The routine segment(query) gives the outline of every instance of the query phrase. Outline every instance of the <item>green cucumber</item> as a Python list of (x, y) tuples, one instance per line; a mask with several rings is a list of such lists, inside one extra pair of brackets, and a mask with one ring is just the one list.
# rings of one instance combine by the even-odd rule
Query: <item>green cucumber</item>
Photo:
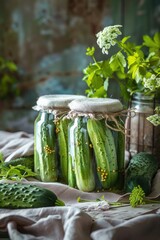
[(70, 119), (63, 117), (64, 118), (60, 118), (57, 122), (56, 120), (56, 130), (58, 141), (58, 148), (60, 163), (59, 169), (60, 171), (60, 181), (66, 184), (68, 184), (68, 126), (71, 121)]
[[(113, 130), (112, 132), (114, 139), (116, 147), (117, 156), (118, 172), (118, 178), (117, 183), (115, 187), (116, 188), (120, 190), (124, 188), (124, 175), (125, 175), (124, 171), (125, 153), (125, 132)], [(124, 127), (124, 122), (118, 116), (117, 119), (118, 124), (122, 130)], [(108, 123), (114, 128), (117, 129), (116, 123), (112, 121)]]
[(92, 143), (95, 155), (96, 162), (97, 166), (97, 173), (101, 182), (101, 184), (104, 189), (108, 189), (112, 187), (113, 187), (117, 180), (118, 174), (117, 155), (113, 136), (110, 129), (105, 125), (105, 121), (104, 119), (100, 120), (92, 119), (88, 119), (87, 126), (88, 131), (90, 139)]
[(79, 117), (74, 121), (77, 121), (77, 128), (75, 128), (75, 130), (74, 134), (76, 146), (75, 151), (76, 151), (75, 158), (75, 172), (77, 185), (79, 190), (84, 191), (93, 191), (95, 188), (95, 179), (93, 167), (93, 160), (91, 150), (91, 143), (88, 135), (87, 128), (87, 118), (83, 117)]
[(68, 135), (68, 184), (70, 187), (77, 188), (76, 178), (75, 173), (75, 157), (76, 151), (75, 153), (76, 145), (74, 135), (74, 131), (77, 126), (77, 124), (73, 119), (69, 125), (68, 130), (69, 128)]
[(34, 122), (34, 171), (37, 175), (37, 179), (41, 180), (40, 179), (40, 165), (39, 158), (39, 154), (37, 150), (37, 147), (35, 146), (39, 145), (40, 141), (41, 142), (40, 136), (36, 136), (37, 132), (38, 121), (39, 122), (41, 118), (41, 112), (39, 112), (37, 117)]
[(44, 182), (53, 182), (57, 181), (58, 177), (58, 167), (56, 149), (56, 141), (55, 130), (54, 117), (53, 113), (41, 112), (41, 116), (37, 122), (35, 123), (34, 130), (35, 139), (34, 146), (34, 159), (35, 171), (37, 174), (39, 179)]
[(35, 185), (30, 184), (16, 183), (1, 183), (0, 186), (0, 208), (18, 209), (27, 208), (39, 208), (53, 206), (65, 206), (64, 202), (57, 198), (56, 194), (48, 189), (43, 188)]

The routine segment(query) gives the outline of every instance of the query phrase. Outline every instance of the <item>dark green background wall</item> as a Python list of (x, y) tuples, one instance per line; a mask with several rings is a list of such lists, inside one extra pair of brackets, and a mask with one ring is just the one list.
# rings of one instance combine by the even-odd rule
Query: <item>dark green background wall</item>
[[(20, 89), (20, 95), (14, 99), (9, 96), (5, 100), (1, 100), (0, 109), (1, 107), (0, 129), (12, 131), (25, 130), (23, 131), (33, 132), (33, 122), (37, 113), (32, 110), (32, 106), (35, 105), (37, 99), (40, 95), (49, 94), (84, 94), (86, 86), (82, 79), (82, 71), (88, 63), (89, 59), (85, 54), (86, 48), (93, 45), (97, 48), (95, 34), (106, 26), (110, 25), (119, 24), (123, 24), (123, 35), (131, 35), (133, 40), (140, 41), (143, 34), (153, 35), (155, 32), (160, 30), (160, 5), (158, 0), (63, 0), (0, 0), (0, 55), (15, 62), (18, 66), (19, 74), (18, 88)], [(118, 97), (114, 87), (114, 82), (111, 85), (111, 93), (112, 97)], [(97, 57), (100, 57), (100, 51), (98, 51)]]

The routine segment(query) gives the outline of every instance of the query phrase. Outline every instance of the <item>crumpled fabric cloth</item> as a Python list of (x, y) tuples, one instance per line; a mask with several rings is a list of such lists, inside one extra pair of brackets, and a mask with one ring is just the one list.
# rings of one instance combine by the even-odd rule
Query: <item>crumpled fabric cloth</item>
[[(103, 202), (99, 203), (95, 203), (95, 199), (99, 198), (103, 195), (108, 201), (120, 201), (128, 198), (128, 194), (122, 195), (107, 191), (99, 193), (94, 192), (92, 193), (83, 192), (60, 183), (46, 183), (40, 182), (33, 178), (23, 180), (25, 184), (29, 183), (38, 185), (47, 188), (56, 193), (56, 195), (66, 203), (66, 207), (55, 207), (26, 209), (0, 209), (0, 239), (21, 240), (62, 240), (86, 240), (90, 239), (97, 240), (160, 240), (160, 205), (155, 204), (145, 205), (135, 208), (128, 206), (117, 208), (110, 208), (107, 203)], [(0, 151), (4, 156), (6, 162), (16, 157), (33, 155), (33, 135), (24, 132), (10, 133), (4, 131), (0, 131)], [(158, 198), (160, 195), (160, 170), (159, 170), (153, 181), (152, 193), (150, 195), (151, 198)], [(82, 203), (78, 203), (77, 200), (78, 197), (89, 199), (94, 202)]]
[[(3, 214), (0, 214), (0, 236), (8, 237), (11, 240), (79, 240), (136, 240), (160, 240), (160, 215), (150, 214), (144, 216), (140, 216), (135, 218), (128, 221), (120, 220), (116, 220), (111, 218), (105, 219), (101, 219), (94, 221), (92, 219), (89, 215), (77, 208), (67, 207), (56, 207), (52, 208), (47, 208), (16, 210), (8, 211), (10, 210), (5, 210)], [(4, 233), (7, 232), (7, 235)]]
[(4, 210), (4, 214), (0, 214), (0, 230), (3, 234), (7, 229), (8, 235), (11, 240), (31, 240), (35, 239), (40, 240), (62, 240), (60, 239), (69, 240), (79, 240), (77, 239), (90, 240), (90, 233), (92, 225), (92, 219), (86, 214), (78, 209), (69, 207), (50, 207), (46, 208), (42, 208), (17, 210), (8, 211), (10, 210)]
[(5, 159), (5, 161), (9, 161), (12, 159), (19, 157), (25, 156), (29, 156), (33, 154), (34, 150), (34, 138), (33, 134), (29, 134), (25, 132), (19, 131), (21, 132), (16, 132), (12, 133), (4, 131), (0, 131), (0, 151), (3, 155)]
[(128, 221), (122, 221), (121, 223), (119, 219), (119, 221), (110, 219), (103, 221), (102, 219), (98, 221), (96, 221), (93, 225), (94, 227), (92, 228), (91, 239), (97, 240), (150, 240), (156, 240), (160, 239), (160, 229), (159, 231), (160, 225), (160, 215), (150, 214), (151, 215), (140, 216), (132, 219)]

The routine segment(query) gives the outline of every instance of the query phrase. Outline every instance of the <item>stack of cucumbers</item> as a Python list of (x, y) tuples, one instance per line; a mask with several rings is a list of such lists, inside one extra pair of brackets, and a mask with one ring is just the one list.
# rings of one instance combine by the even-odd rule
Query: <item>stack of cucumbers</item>
[[(124, 172), (124, 134), (118, 131), (115, 136), (110, 128), (106, 127), (105, 121), (104, 119), (100, 120), (82, 117), (77, 117), (72, 125), (70, 125), (69, 134), (69, 140), (68, 144), (69, 152), (68, 163), (69, 161), (68, 178), (68, 182), (71, 187), (76, 187), (83, 191), (103, 190), (117, 187), (118, 188), (123, 188)], [(118, 138), (120, 134), (120, 142)]]
[[(114, 187), (119, 184), (120, 188), (123, 187), (124, 169), (124, 133), (112, 131), (109, 127), (106, 126), (105, 119), (98, 120), (85, 117), (78, 117), (74, 119), (70, 119), (63, 117), (54, 122), (53, 116), (49, 113), (40, 113), (42, 117), (38, 117), (38, 122), (35, 122), (35, 132), (37, 135), (35, 144), (34, 165), (35, 172), (37, 173), (37, 178), (45, 182), (61, 182), (67, 184), (72, 187), (84, 191), (92, 191), (100, 189), (109, 189)], [(45, 122), (40, 120), (45, 115)]]
[[(115, 131), (116, 128), (115, 123), (122, 126), (123, 124), (118, 116), (115, 121), (108, 121), (104, 116), (100, 119), (96, 117), (90, 117), (90, 114), (86, 113), (72, 115), (66, 114), (57, 117), (52, 112), (46, 111), (40, 111), (34, 125), (34, 133), (35, 137), (34, 148), (34, 168), (38, 179), (44, 182), (61, 182), (79, 190), (88, 192), (93, 191), (111, 189), (115, 188), (122, 189), (124, 181), (124, 151), (125, 147), (124, 134), (120, 131)], [(111, 100), (112, 109), (115, 111), (117, 106), (121, 108), (121, 103), (119, 106), (119, 101), (115, 101)], [(86, 99), (77, 100), (77, 101), (86, 103)], [(106, 106), (106, 98), (104, 107), (109, 107), (108, 100)], [(103, 106), (103, 102), (100, 102), (100, 106)], [(75, 109), (79, 112), (82, 109)]]

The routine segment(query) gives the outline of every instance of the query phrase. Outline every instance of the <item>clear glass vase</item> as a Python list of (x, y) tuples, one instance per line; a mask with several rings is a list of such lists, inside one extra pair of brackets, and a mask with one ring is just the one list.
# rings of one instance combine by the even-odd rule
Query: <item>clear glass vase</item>
[(146, 118), (151, 115), (154, 114), (154, 110), (156, 106), (159, 102), (153, 98), (155, 97), (150, 96), (146, 96), (140, 93), (136, 93), (135, 95), (134, 93), (132, 100), (130, 104), (130, 108), (133, 110), (126, 119), (126, 127), (127, 131), (126, 142), (126, 149), (129, 155), (128, 156), (129, 159), (134, 155), (140, 152), (147, 152), (153, 154), (158, 158), (159, 153), (160, 141), (160, 126), (158, 127), (154, 127)]

